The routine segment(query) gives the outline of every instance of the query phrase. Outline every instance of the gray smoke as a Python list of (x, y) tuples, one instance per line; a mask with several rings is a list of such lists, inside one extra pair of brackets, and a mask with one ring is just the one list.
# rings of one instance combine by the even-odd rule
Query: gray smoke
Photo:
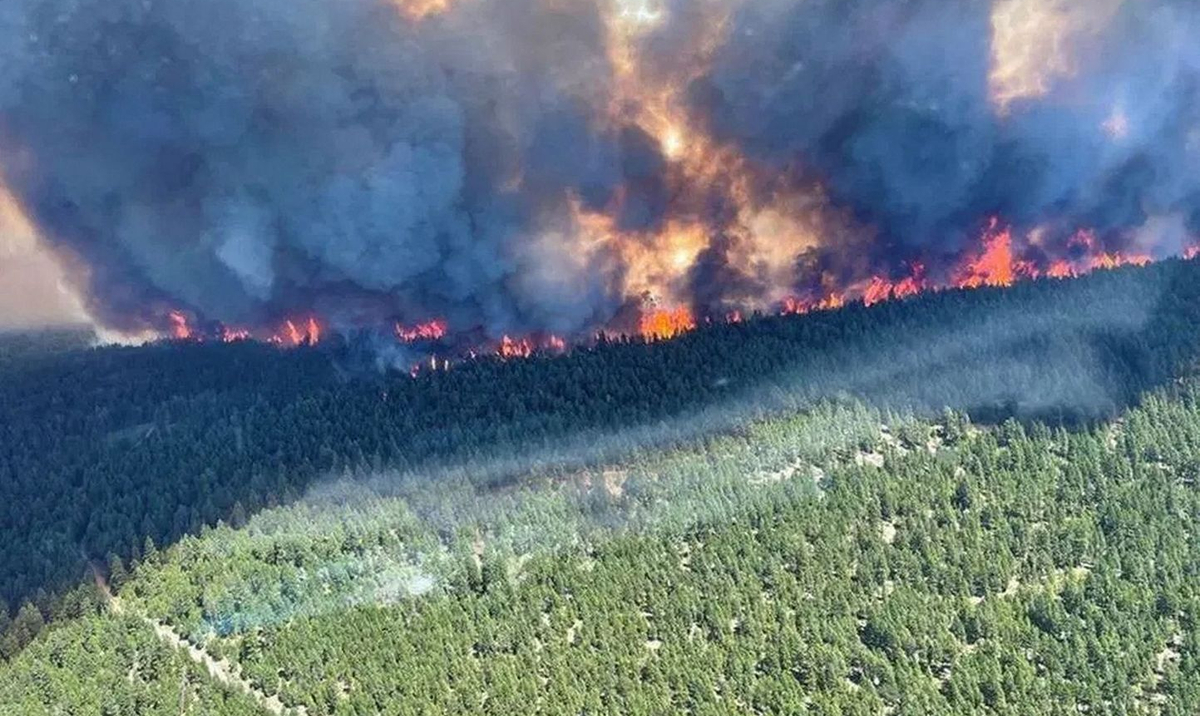
[[(690, 275), (696, 305), (728, 307), (778, 290), (725, 259), (740, 228), (720, 180), (693, 187), (674, 175), (656, 140), (636, 125), (637, 112), (621, 109), (607, 19), (620, 8), (604, 0), (462, 0), (440, 14), (415, 22), (387, 0), (7, 0), (0, 9), (0, 173), (54, 250), (70, 258), (94, 315), (119, 329), (163, 328), (167, 309), (180, 308), (202, 320), (260, 327), (307, 312), (346, 326), (444, 318), (459, 331), (577, 334), (607, 324), (628, 305), (623, 261), (611, 244), (588, 242), (573, 207), (607, 211), (623, 232), (654, 232), (679, 211), (711, 224), (710, 243)], [(897, 271), (915, 259), (942, 275), (974, 244), (989, 216), (1049, 230), (1038, 251), (1067, 256), (1076, 229), (1094, 227), (1105, 246), (1172, 254), (1200, 230), (1200, 107), (1197, 103), (1199, 5), (1179, 0), (805, 0), (663, 1), (662, 22), (636, 39), (642, 76), (659, 86), (685, 82), (689, 122), (746, 156), (761, 200), (785, 187), (821, 187), (841, 225), (859, 227), (856, 237), (827, 236), (816, 251), (796, 259), (794, 288)], [(1036, 38), (997, 46), (997, 5), (1051, 14), (1041, 25), (1068, 27), (1047, 44), (1065, 54), (1026, 63), (1046, 70), (1041, 91), (1020, 93), (998, 107), (994, 84), (998, 53), (1038, 50)]]
[(656, 160), (656, 145), (596, 125), (609, 76), (602, 19), (588, 2), (562, 7), (536, 0), (476, 3), (416, 26), (384, 0), (217, 0), (200, 4), (178, 0), (12, 0), (0, 10), (0, 154), (6, 181), (57, 248), (81, 256), (91, 268), (89, 294), (104, 321), (136, 328), (170, 303), (223, 322), (256, 325), (300, 309), (360, 320), (450, 318), (453, 324), (505, 331), (538, 329), (571, 332), (605, 320), (621, 298), (612, 292), (618, 266), (608, 256), (575, 251), (568, 196), (601, 207), (631, 171), (648, 190), (627, 222), (651, 225), (662, 210), (661, 189), (643, 176)]
[[(813, 176), (826, 183), (836, 203), (851, 208), (863, 222), (881, 230), (880, 259), (896, 261), (958, 254), (966, 240), (977, 238), (979, 224), (995, 214), (1024, 227), (1052, 224), (1060, 242), (1081, 227), (1092, 227), (1111, 245), (1124, 246), (1140, 238), (1164, 242), (1150, 247), (1166, 254), (1180, 249), (1172, 237), (1138, 235), (1138, 228), (1166, 216), (1181, 217), (1193, 233), (1200, 231), (1200, 190), (1195, 171), (1200, 164), (1200, 105), (1196, 102), (1200, 51), (1193, 39), (1200, 28), (1200, 4), (1179, 0), (1047, 0), (1043, 2), (959, 0), (758, 0), (740, 5), (710, 71), (690, 88), (694, 112), (720, 137), (741, 146), (750, 156), (781, 171)], [(1005, 54), (1031, 53), (1030, 70), (1044, 73), (1044, 92), (1019, 96), (999, 111), (990, 87), (995, 60), (1012, 62)], [(1050, 45), (1067, 56), (1055, 73), (1056, 58), (1038, 56), (1037, 37), (1021, 37), (1006, 46), (993, 43), (993, 13), (1004, 4), (1017, 8), (1005, 19), (1058, 39)], [(1056, 16), (1065, 29), (1053, 36)]]

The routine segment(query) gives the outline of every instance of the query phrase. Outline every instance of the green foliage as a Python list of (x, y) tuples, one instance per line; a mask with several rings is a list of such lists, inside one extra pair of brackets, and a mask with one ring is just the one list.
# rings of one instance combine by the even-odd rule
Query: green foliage
[[(397, 373), (346, 376), (354, 345), (280, 352), (259, 345), (160, 345), (139, 349), (0, 349), (0, 540), (0, 601), (20, 608), (0, 615), (0, 702), (8, 713), (178, 713), (181, 691), (190, 714), (256, 714), (253, 702), (220, 689), (134, 615), (146, 615), (239, 667), (255, 688), (312, 714), (509, 713), (1200, 713), (1199, 570), (1200, 390), (1191, 375), (1200, 346), (1200, 263), (1170, 262), (1067, 282), (1035, 282), (1004, 291), (949, 292), (881, 306), (707, 328), (663, 345), (608, 340), (564, 357), (505, 362), (487, 358), (415, 380)], [(90, 565), (108, 572), (131, 615), (97, 615), (97, 589), (78, 585)]]
[[(469, 482), (332, 487), (326, 495), (260, 513), (239, 531), (227, 526), (186, 538), (140, 569), (123, 592), (124, 601), (238, 663), (257, 688), (311, 714), (405, 713), (880, 713), (1196, 713), (1200, 708), (1200, 646), (1194, 627), (1200, 615), (1200, 550), (1194, 528), (1200, 493), (1183, 469), (1200, 443), (1200, 383), (1190, 382), (1155, 395), (1112, 424), (1072, 432), (1011, 424), (986, 430), (959, 419), (962, 438), (915, 447), (894, 442), (914, 421), (855, 405), (822, 405), (810, 412), (743, 426), (741, 431), (665, 452), (647, 451), (606, 467), (525, 473), (514, 485), (480, 491)], [(945, 425), (925, 423), (923, 435), (946, 433)]]
[[(141, 348), (68, 349), (74, 339), (0, 338), (0, 487), (0, 543), (23, 545), (0, 555), (0, 597), (16, 605), (43, 589), (53, 594), (84, 576), (88, 558), (104, 562), (111, 552), (129, 563), (142, 557), (147, 536), (162, 546), (223, 520), (238, 526), (261, 509), (295, 500), (317, 479), (350, 470), (428, 471), (439, 464), (511, 459), (558, 449), (565, 441), (588, 445), (599, 435), (623, 435), (603, 443), (606, 454), (616, 456), (647, 443), (670, 444), (757, 418), (808, 407), (816, 400), (855, 395), (878, 406), (938, 413), (947, 405), (984, 423), (1014, 416), (1069, 423), (1112, 416), (1148, 388), (1165, 383), (1195, 362), (1200, 338), (1200, 262), (1172, 262), (1100, 273), (1079, 280), (1030, 282), (1005, 290), (951, 291), (903, 301), (800, 317), (762, 317), (734, 325), (715, 325), (661, 345), (609, 340), (562, 357), (506, 362), (485, 358), (412, 381), (405, 372), (354, 371), (361, 346), (351, 342), (285, 352), (254, 344), (164, 344)], [(478, 478), (495, 483), (510, 479), (502, 470)]]
[(41, 716), (54, 713), (154, 716), (208, 715), (219, 716), (263, 716), (264, 712), (250, 698), (214, 683), (207, 673), (180, 652), (160, 643), (149, 626), (134, 618), (91, 615), (56, 629), (29, 647), (11, 664), (0, 666), (0, 700), (5, 716)]

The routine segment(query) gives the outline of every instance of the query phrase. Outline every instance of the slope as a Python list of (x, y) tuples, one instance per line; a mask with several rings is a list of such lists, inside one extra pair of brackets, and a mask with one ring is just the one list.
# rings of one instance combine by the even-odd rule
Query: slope
[(121, 590), (122, 600), (239, 667), (256, 689), (314, 714), (506, 713), (1086, 713), (1194, 713), (1200, 706), (1200, 642), (1195, 638), (1200, 596), (1191, 577), (1200, 566), (1195, 520), (1200, 511), (1200, 383), (1190, 380), (1152, 395), (1113, 422), (1070, 431), (1037, 423), (978, 426), (951, 412), (931, 422), (850, 402), (745, 425), (735, 433), (582, 470), (533, 469), (502, 489), (461, 481), (420, 483), (387, 474), (322, 486), (295, 504), (265, 511), (239, 530), (225, 525), (185, 539), (141, 564)]

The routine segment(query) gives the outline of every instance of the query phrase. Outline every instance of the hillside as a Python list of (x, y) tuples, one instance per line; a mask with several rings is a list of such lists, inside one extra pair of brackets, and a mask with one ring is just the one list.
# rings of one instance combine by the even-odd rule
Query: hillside
[[(31, 361), (25, 348), (3, 363), (0, 414), (5, 436), (0, 523), (8, 550), (0, 566), (9, 623), (1, 644), (0, 700), (26, 713), (105, 702), (141, 713), (253, 713), (265, 696), (311, 713), (528, 712), (753, 712), (948, 713), (1019, 710), (1195, 712), (1197, 593), (1187, 577), (1199, 568), (1193, 533), (1200, 413), (1192, 371), (1200, 339), (1200, 264), (1174, 261), (998, 290), (955, 291), (801, 317), (767, 317), (708, 327), (666, 343), (608, 342), (561, 357), (479, 361), (418, 378), (363, 369), (348, 345), (287, 351), (251, 344), (64, 350)], [(250, 695), (213, 678), (154, 635), (159, 623), (234, 666), (253, 687)], [(89, 563), (102, 563), (125, 607), (115, 615), (89, 578)]]
[(310, 714), (507, 713), (797, 713), (1193, 713), (1200, 707), (1197, 573), (1200, 555), (1192, 522), (1200, 509), (1196, 450), (1200, 443), (1200, 385), (1190, 382), (1125, 414), (1118, 422), (1075, 432), (1009, 422), (997, 428), (979, 428), (954, 415), (932, 424), (859, 406), (830, 406), (749, 426), (741, 433), (585, 470), (529, 473), (518, 487), (482, 490), (466, 481), (416, 484), (387, 478), (325, 485), (293, 505), (266, 510), (238, 529), (223, 525), (145, 558), (131, 577), (115, 575), (124, 612), (71, 620), (49, 630), (0, 672), (0, 700), (30, 715), (58, 705), (143, 703), (135, 713), (249, 714), (252, 697), (238, 698), (194, 672), (180, 695), (182, 652), (170, 653), (137, 618), (161, 624), (232, 665), (254, 694)]

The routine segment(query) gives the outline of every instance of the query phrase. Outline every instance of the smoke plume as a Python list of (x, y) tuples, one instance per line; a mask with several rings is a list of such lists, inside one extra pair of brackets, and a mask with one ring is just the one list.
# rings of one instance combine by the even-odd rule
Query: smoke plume
[(648, 307), (685, 307), (698, 316), (907, 293), (927, 285), (979, 285), (1019, 275), (1055, 275), (1184, 252), (1200, 227), (1200, 127), (1197, 102), (1199, 7), (1177, 0), (460, 0), (7, 0), (0, 9), (0, 177), (44, 242), (63, 261), (93, 317), (114, 329), (169, 331), (184, 323), (270, 330), (299, 317), (342, 328), (436, 321), (491, 341), (507, 335), (582, 336), (598, 329), (631, 327)]

